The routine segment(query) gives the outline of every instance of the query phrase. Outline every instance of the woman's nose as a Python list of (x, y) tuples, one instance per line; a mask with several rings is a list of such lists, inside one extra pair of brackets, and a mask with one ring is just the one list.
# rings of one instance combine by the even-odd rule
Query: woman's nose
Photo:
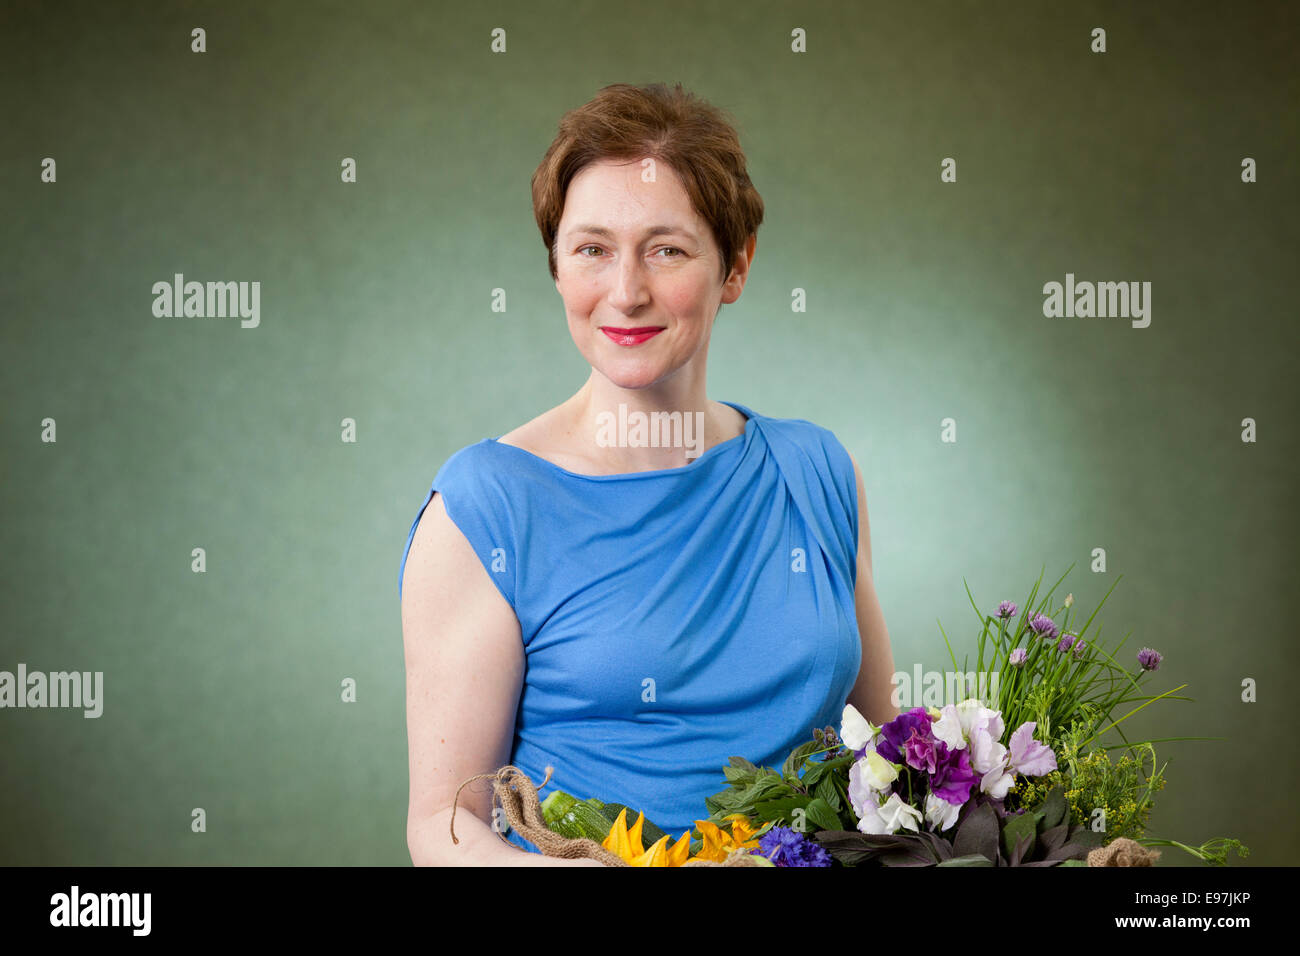
[(636, 256), (625, 257), (618, 267), (610, 297), (613, 303), (625, 310), (648, 301), (648, 284), (643, 265)]

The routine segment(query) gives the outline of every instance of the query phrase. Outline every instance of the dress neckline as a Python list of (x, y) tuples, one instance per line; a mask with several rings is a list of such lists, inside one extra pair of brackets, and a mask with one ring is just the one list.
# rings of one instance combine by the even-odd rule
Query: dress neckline
[(756, 414), (743, 405), (725, 400), (718, 400), (744, 414), (746, 419), (743, 433), (709, 448), (689, 464), (675, 468), (600, 475), (584, 474), (570, 471), (544, 458), (517, 446), (501, 443), (499, 437), (486, 439), (503, 448), (509, 448), (557, 472), (573, 478), (596, 481), (639, 479), (670, 476), (698, 471), (703, 462), (722, 450), (749, 444), (755, 426)]

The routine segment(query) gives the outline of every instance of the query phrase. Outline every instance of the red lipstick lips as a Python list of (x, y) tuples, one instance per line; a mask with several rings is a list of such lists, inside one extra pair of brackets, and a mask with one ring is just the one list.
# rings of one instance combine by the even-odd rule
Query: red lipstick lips
[(601, 327), (601, 331), (617, 344), (621, 346), (634, 346), (644, 343), (662, 331), (664, 327), (641, 327), (631, 328)]

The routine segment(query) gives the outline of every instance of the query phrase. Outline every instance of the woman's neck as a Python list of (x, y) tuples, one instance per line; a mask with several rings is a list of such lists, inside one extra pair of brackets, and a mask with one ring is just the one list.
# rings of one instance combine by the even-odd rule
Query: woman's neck
[(689, 465), (705, 451), (744, 432), (744, 415), (727, 405), (708, 400), (702, 380), (697, 387), (674, 388), (670, 385), (644, 389), (626, 389), (615, 385), (594, 371), (583, 387), (562, 406), (564, 427), (576, 450), (581, 447), (602, 472), (611, 474), (670, 469)]

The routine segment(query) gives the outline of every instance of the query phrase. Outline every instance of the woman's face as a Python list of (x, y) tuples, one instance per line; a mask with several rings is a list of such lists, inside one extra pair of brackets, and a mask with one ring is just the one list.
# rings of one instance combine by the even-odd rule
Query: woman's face
[(616, 386), (641, 389), (667, 379), (696, 358), (703, 363), (714, 317), (721, 303), (737, 300), (746, 277), (741, 269), (721, 281), (721, 254), (707, 223), (695, 212), (675, 172), (663, 162), (654, 162), (652, 181), (644, 181), (642, 161), (605, 160), (585, 166), (570, 182), (557, 234), (556, 287), (564, 302), (570, 333), (584, 358)]

